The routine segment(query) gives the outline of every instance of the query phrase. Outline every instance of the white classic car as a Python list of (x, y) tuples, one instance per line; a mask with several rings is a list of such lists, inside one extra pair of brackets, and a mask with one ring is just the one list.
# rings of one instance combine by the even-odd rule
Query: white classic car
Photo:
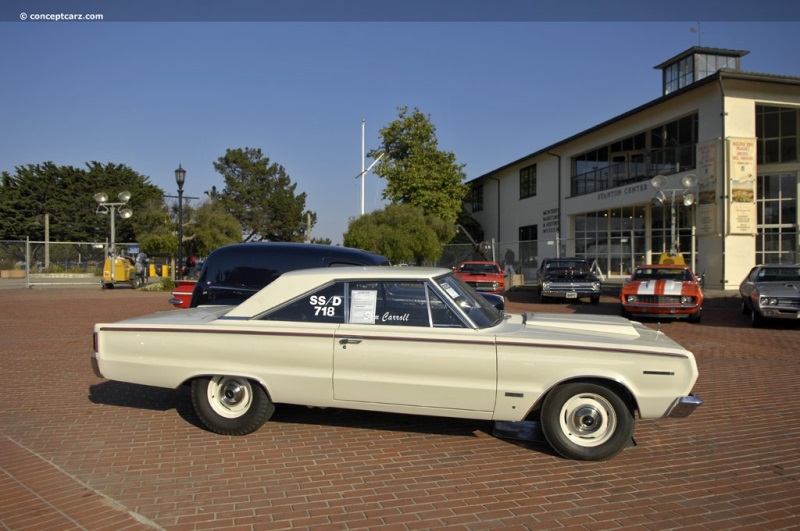
[(169, 388), (190, 384), (194, 409), (207, 428), (220, 434), (243, 435), (257, 430), (281, 403), (512, 422), (537, 419), (549, 444), (567, 459), (608, 460), (629, 444), (634, 428), (634, 414), (648, 418), (686, 417), (703, 402), (690, 392), (699, 374), (693, 354), (659, 332), (617, 316), (538, 314), (514, 315), (499, 311), (447, 269), (401, 267), (344, 267), (293, 271), (283, 275), (238, 306), (217, 306), (162, 312), (119, 322), (95, 324), (92, 365), (99, 378)]

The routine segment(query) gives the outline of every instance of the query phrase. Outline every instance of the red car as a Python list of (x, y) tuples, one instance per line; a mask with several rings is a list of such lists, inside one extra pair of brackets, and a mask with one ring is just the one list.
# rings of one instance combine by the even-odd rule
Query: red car
[(703, 300), (701, 282), (687, 265), (642, 265), (637, 267), (633, 275), (623, 286), (621, 292), (622, 315), (626, 317), (635, 316), (685, 318), (693, 322), (700, 322)]
[(191, 280), (175, 280), (175, 287), (172, 292), (173, 297), (168, 301), (177, 308), (189, 308), (194, 288), (197, 281), (195, 278)]
[(498, 263), (489, 261), (466, 261), (459, 264), (455, 271), (456, 275), (479, 292), (484, 293), (502, 294), (504, 291), (504, 276), (503, 271)]

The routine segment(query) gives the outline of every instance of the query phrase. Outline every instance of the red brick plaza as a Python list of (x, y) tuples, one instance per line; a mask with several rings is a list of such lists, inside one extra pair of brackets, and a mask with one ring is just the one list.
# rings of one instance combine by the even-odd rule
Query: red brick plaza
[[(50, 288), (0, 289), (0, 329), (3, 407), (0, 413), (0, 529), (34, 529), (434, 529), (705, 529), (800, 529), (800, 327), (794, 323), (753, 330), (732, 295), (719, 294), (708, 301), (702, 324), (662, 323), (660, 329), (695, 353), (701, 373), (695, 390), (706, 403), (688, 419), (637, 422), (635, 447), (604, 463), (573, 462), (557, 457), (545, 443), (504, 440), (492, 436), (492, 423), (280, 405), (272, 421), (248, 437), (217, 436), (203, 429), (192, 411), (188, 390), (165, 390), (96, 379), (89, 364), (93, 323), (170, 309), (169, 294), (120, 289)], [(532, 304), (522, 291), (509, 297), (509, 310), (618, 313), (617, 300), (605, 296), (600, 304)]]

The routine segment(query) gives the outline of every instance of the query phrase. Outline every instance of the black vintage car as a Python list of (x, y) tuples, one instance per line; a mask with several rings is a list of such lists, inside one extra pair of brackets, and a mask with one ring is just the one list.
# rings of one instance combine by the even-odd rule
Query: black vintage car
[(565, 299), (570, 300), (588, 297), (593, 304), (599, 303), (601, 292), (601, 280), (591, 272), (587, 261), (580, 258), (548, 258), (543, 260), (538, 272), (538, 279), (540, 286), (539, 296), (540, 302), (545, 302), (552, 298)]
[(362, 265), (390, 265), (390, 261), (384, 256), (357, 249), (328, 245), (275, 242), (259, 242), (226, 245), (215, 250), (205, 260), (192, 294), (190, 306), (239, 304), (288, 271), (313, 268)]

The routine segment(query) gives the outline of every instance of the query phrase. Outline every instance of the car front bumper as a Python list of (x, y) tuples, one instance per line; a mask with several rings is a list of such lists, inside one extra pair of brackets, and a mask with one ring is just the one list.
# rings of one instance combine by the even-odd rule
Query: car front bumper
[(672, 418), (685, 418), (695, 411), (695, 409), (704, 403), (698, 396), (691, 394), (690, 395), (677, 398), (666, 412), (665, 417)]

